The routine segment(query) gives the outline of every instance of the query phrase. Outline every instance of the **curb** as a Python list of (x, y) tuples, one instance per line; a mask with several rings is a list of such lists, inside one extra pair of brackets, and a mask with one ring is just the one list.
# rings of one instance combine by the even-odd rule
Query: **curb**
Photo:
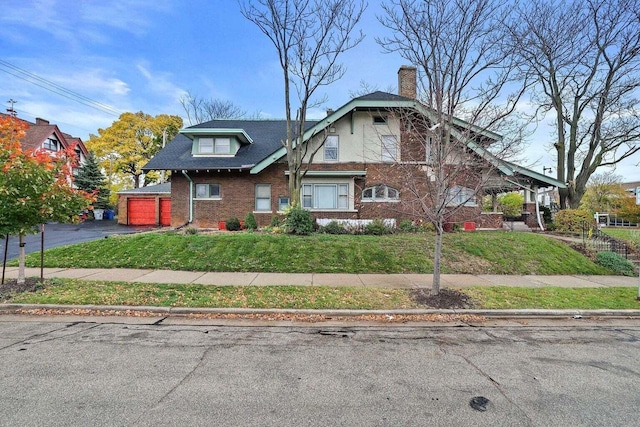
[(334, 317), (342, 316), (347, 317), (374, 315), (418, 316), (423, 315), (470, 315), (494, 318), (575, 318), (599, 317), (640, 318), (640, 310), (631, 309), (621, 310), (600, 309), (596, 310), (576, 310), (518, 309), (491, 310), (473, 309), (408, 309), (386, 310), (342, 310), (332, 309), (322, 310), (300, 309), (259, 309), (237, 308), (192, 308), (170, 307), (140, 306), (125, 306), (77, 305), (35, 304), (0, 304), (0, 314), (13, 314), (22, 310), (58, 310), (62, 311), (77, 310), (131, 312), (142, 312), (162, 314), (170, 316), (182, 316), (198, 314), (274, 315), (316, 315)]

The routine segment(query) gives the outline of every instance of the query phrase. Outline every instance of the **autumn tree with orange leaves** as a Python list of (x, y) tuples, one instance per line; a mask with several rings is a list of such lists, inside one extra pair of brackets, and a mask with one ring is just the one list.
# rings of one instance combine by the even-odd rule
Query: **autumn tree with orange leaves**
[(39, 225), (51, 221), (67, 223), (78, 221), (80, 212), (89, 207), (95, 195), (73, 188), (72, 168), (78, 163), (73, 146), (55, 153), (41, 149), (26, 151), (21, 149), (20, 140), (25, 136), (26, 124), (10, 116), (0, 117), (0, 234), (18, 234), (20, 245), (18, 283), (25, 283), (24, 256), (24, 235), (37, 233)]

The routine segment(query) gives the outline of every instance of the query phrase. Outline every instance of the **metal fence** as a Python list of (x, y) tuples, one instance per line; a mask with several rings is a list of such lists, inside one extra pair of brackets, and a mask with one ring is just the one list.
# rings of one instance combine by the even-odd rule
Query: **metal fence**
[(598, 228), (594, 227), (589, 223), (583, 222), (583, 228), (582, 233), (583, 243), (585, 247), (590, 247), (598, 252), (605, 251), (613, 252), (627, 259), (632, 251), (626, 243), (602, 232)]

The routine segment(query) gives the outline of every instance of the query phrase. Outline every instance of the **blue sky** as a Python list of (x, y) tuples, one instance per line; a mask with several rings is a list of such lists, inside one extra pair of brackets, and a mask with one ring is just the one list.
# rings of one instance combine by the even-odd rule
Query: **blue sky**
[[(178, 99), (188, 91), (202, 97), (230, 100), (250, 114), (258, 113), (265, 118), (284, 118), (284, 107), (281, 72), (274, 48), (256, 26), (241, 15), (236, 0), (183, 1), (177, 0), (5, 0), (0, 22), (0, 98), (5, 109), (9, 106), (5, 101), (14, 98), (19, 117), (31, 120), (39, 116), (59, 125), (63, 131), (87, 140), (90, 133), (109, 126), (118, 116), (76, 102), (12, 75), (25, 75), (6, 64), (34, 74), (61, 87), (110, 106), (119, 111), (141, 111), (153, 115), (165, 113), (185, 116)], [(367, 36), (359, 46), (343, 55), (342, 60), (348, 70), (341, 80), (320, 90), (328, 101), (323, 107), (311, 112), (311, 118), (323, 117), (325, 108), (338, 108), (350, 99), (349, 92), (358, 90), (361, 80), (382, 90), (395, 90), (397, 83), (397, 69), (406, 62), (397, 55), (383, 53), (374, 40), (384, 32), (376, 17), (382, 13), (378, 2), (371, 2), (360, 26)], [(542, 125), (529, 141), (525, 164), (538, 171), (555, 163), (547, 149), (551, 137), (546, 127)], [(638, 155), (615, 170), (626, 181), (640, 180), (636, 164), (640, 159)]]

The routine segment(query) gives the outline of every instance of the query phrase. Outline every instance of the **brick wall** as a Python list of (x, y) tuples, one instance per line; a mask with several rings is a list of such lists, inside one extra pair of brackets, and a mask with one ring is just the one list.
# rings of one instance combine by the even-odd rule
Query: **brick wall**
[[(242, 221), (248, 212), (253, 212), (260, 227), (269, 225), (274, 215), (278, 215), (278, 197), (288, 197), (288, 179), (285, 174), (286, 163), (275, 163), (257, 175), (252, 175), (247, 171), (224, 171), (209, 173), (188, 172), (194, 183), (221, 184), (221, 200), (193, 200), (193, 225), (199, 228), (218, 228), (218, 223), (234, 216)], [(363, 202), (361, 196), (365, 188), (381, 184), (400, 190), (400, 196), (409, 194), (407, 183), (407, 174), (424, 172), (421, 165), (412, 166), (392, 164), (370, 163), (340, 163), (331, 165), (323, 164), (313, 164), (310, 170), (357, 171), (366, 171), (366, 176), (354, 176), (354, 211), (341, 212), (333, 211), (312, 212), (316, 218), (344, 219), (359, 219), (392, 218), (399, 222), (405, 219), (419, 219), (408, 203), (394, 202)], [(172, 227), (184, 226), (188, 221), (189, 213), (189, 181), (181, 174), (175, 172), (172, 176)], [(449, 220), (461, 224), (466, 221), (473, 221), (483, 227), (496, 228), (491, 226), (496, 220), (481, 219), (481, 207), (463, 207)], [(271, 212), (259, 213), (254, 212), (254, 194), (255, 184), (271, 184)]]

